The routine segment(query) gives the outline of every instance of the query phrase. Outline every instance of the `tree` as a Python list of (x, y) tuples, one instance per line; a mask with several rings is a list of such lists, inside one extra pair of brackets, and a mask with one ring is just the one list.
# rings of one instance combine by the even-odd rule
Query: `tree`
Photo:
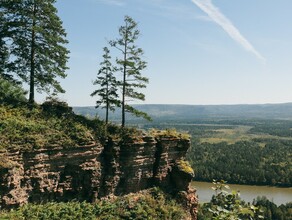
[(64, 91), (57, 80), (58, 77), (64, 78), (66, 77), (65, 70), (67, 69), (66, 65), (69, 51), (63, 46), (68, 42), (65, 38), (66, 34), (64, 29), (62, 27), (62, 22), (57, 15), (57, 10), (53, 5), (57, 0), (14, 0), (12, 1), (1, 1), (0, 6), (0, 11), (4, 13), (4, 17), (5, 27), (7, 27), (10, 56), (11, 67), (10, 71), (13, 70), (24, 82), (29, 84), (29, 102), (34, 104), (35, 96), (35, 87), (38, 92), (56, 93)]
[(92, 96), (99, 95), (100, 99), (96, 101), (96, 108), (100, 107), (100, 106), (104, 105), (105, 106), (101, 107), (106, 109), (106, 124), (108, 123), (108, 119), (109, 111), (114, 111), (115, 110), (115, 106), (119, 106), (120, 105), (120, 101), (118, 100), (117, 87), (118, 83), (113, 73), (117, 70), (113, 66), (110, 60), (111, 60), (110, 52), (108, 48), (104, 46), (104, 53), (103, 57), (104, 59), (100, 64), (100, 68), (97, 75), (97, 79), (92, 83), (95, 85), (99, 85), (99, 89), (95, 90), (91, 95)]
[(0, 75), (0, 104), (4, 104), (2, 103), (8, 104), (17, 105), (15, 104), (23, 103), (27, 101), (25, 95), (26, 97), (26, 93), (21, 86), (17, 84), (12, 81), (8, 80), (4, 78)]
[(6, 21), (5, 23), (4, 11), (0, 10), (0, 77), (2, 77), (2, 81), (5, 77), (6, 79), (8, 76), (6, 73), (7, 66), (9, 55), (7, 43), (6, 44), (5, 39), (7, 34)]
[[(2, 37), (1, 35), (0, 37), (0, 76), (3, 78), (11, 78), (11, 76), (6, 73), (7, 66), (8, 60), (8, 55), (9, 57), (8, 50), (8, 49), (6, 44), (3, 38)], [(2, 36), (3, 31), (2, 33), (2, 29), (0, 26), (0, 32)]]
[(1, 24), (3, 23), (2, 18), (1, 20), (2, 15), (0, 13), (0, 75), (3, 76), (5, 71), (5, 65), (7, 61), (8, 55), (8, 51), (7, 47), (3, 38), (3, 28)]
[(215, 191), (215, 195), (213, 195), (211, 200), (209, 203), (205, 203), (199, 208), (198, 219), (210, 219), (214, 220), (233, 219), (246, 219), (250, 220), (257, 219), (264, 219), (261, 212), (258, 207), (253, 205), (247, 204), (240, 198), (239, 192), (234, 191), (230, 192), (226, 191), (226, 190), (230, 189), (228, 185), (226, 185), (226, 181), (223, 180), (219, 181), (213, 180), (214, 187), (211, 188)]
[(146, 119), (150, 120), (150, 118), (147, 114), (136, 109), (132, 106), (128, 105), (128, 101), (137, 100), (145, 101), (145, 95), (142, 93), (137, 91), (137, 89), (142, 88), (146, 88), (146, 84), (149, 82), (148, 78), (142, 76), (141, 71), (146, 68), (147, 64), (141, 59), (144, 53), (142, 49), (137, 47), (135, 43), (138, 38), (140, 34), (139, 30), (137, 28), (137, 24), (130, 16), (125, 16), (124, 21), (125, 24), (119, 28), (119, 32), (120, 38), (110, 41), (110, 45), (115, 48), (121, 53), (121, 57), (116, 60), (119, 67), (118, 69), (122, 74), (123, 77), (121, 82), (122, 98), (121, 104), (122, 108), (122, 128), (125, 124), (125, 113), (129, 112), (133, 114), (138, 117), (143, 117)]

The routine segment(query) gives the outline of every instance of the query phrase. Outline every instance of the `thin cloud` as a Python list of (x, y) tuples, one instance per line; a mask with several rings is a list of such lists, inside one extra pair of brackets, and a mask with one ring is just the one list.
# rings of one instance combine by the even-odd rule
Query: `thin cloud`
[(199, 15), (195, 17), (199, 20), (210, 22), (214, 22), (213, 21), (209, 16)]
[(254, 54), (260, 60), (265, 62), (265, 59), (251, 44), (240, 32), (232, 23), (232, 22), (221, 13), (220, 10), (213, 5), (211, 0), (193, 0), (191, 1), (195, 4), (202, 10), (216, 23), (223, 28), (232, 39), (238, 43), (246, 50)]
[(119, 6), (124, 6), (125, 4), (126, 3), (122, 0), (98, 0), (98, 2), (99, 2), (110, 5)]

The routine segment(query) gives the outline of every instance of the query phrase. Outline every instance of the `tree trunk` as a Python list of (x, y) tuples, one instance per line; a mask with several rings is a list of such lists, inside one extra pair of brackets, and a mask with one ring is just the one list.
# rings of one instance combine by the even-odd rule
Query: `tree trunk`
[(106, 124), (108, 124), (108, 120), (109, 108), (109, 87), (108, 76), (108, 72), (107, 70), (106, 77), (106, 82), (107, 80), (106, 84), (107, 82), (106, 89)]
[(34, 97), (35, 75), (35, 34), (36, 16), (36, 3), (34, 3), (33, 8), (33, 17), (31, 41), (31, 46), (30, 63), (30, 87), (29, 98), (29, 102), (32, 106), (34, 103)]
[(126, 126), (125, 125), (125, 100), (126, 84), (126, 69), (127, 65), (126, 67), (127, 53), (126, 55), (127, 51), (127, 41), (125, 41), (124, 54), (123, 74), (123, 83), (122, 100), (122, 127)]

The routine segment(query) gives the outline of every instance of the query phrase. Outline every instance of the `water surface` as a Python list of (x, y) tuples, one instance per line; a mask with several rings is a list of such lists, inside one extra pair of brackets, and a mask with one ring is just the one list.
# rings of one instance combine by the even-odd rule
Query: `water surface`
[[(277, 205), (285, 204), (289, 202), (292, 202), (292, 187), (288, 188), (284, 188), (265, 186), (255, 186), (245, 185), (227, 184), (230, 186), (231, 190), (235, 190), (240, 192), (240, 197), (247, 202), (252, 202), (255, 197), (260, 196), (266, 196), (269, 200), (274, 202)], [(215, 186), (211, 183), (195, 181), (193, 181), (192, 184), (197, 190), (198, 198), (199, 196), (199, 201), (200, 203), (209, 202), (214, 192), (210, 187)]]

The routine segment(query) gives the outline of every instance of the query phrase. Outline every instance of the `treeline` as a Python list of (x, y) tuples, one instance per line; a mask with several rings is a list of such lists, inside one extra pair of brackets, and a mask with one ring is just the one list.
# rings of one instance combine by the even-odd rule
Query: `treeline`
[(259, 139), (251, 141), (241, 141), (234, 144), (228, 144), (225, 142), (215, 144), (207, 143), (201, 143), (195, 140), (188, 154), (188, 159), (196, 172), (195, 180), (206, 181), (211, 181), (214, 179), (224, 179), (230, 183), (245, 184), (267, 185), (288, 186), (286, 187), (292, 186), (292, 159), (291, 155), (292, 149), (292, 140), (283, 140), (271, 139), (266, 143), (260, 143), (266, 141), (262, 139)]
[(236, 127), (235, 125), (221, 125), (207, 124), (206, 121), (196, 121), (195, 124), (185, 124), (181, 122), (182, 123), (166, 123), (162, 121), (161, 123), (160, 123), (155, 120), (155, 123), (152, 123), (140, 125), (140, 127), (147, 130), (153, 128), (163, 130), (171, 128), (175, 129), (182, 132), (186, 132), (190, 134), (193, 138), (210, 137), (211, 137), (219, 132), (215, 130), (219, 129), (232, 129)]
[(282, 205), (278, 206), (274, 203), (273, 202), (268, 200), (265, 196), (261, 197), (257, 197), (253, 202), (253, 205), (257, 206), (260, 209), (265, 220), (287, 220), (292, 219), (292, 202), (290, 202), (284, 205), (285, 204), (280, 204)]
[(259, 123), (254, 126), (250, 131), (250, 133), (264, 133), (281, 137), (292, 137), (292, 121), (273, 121), (271, 127), (271, 122), (269, 121), (264, 121), (263, 123)]

